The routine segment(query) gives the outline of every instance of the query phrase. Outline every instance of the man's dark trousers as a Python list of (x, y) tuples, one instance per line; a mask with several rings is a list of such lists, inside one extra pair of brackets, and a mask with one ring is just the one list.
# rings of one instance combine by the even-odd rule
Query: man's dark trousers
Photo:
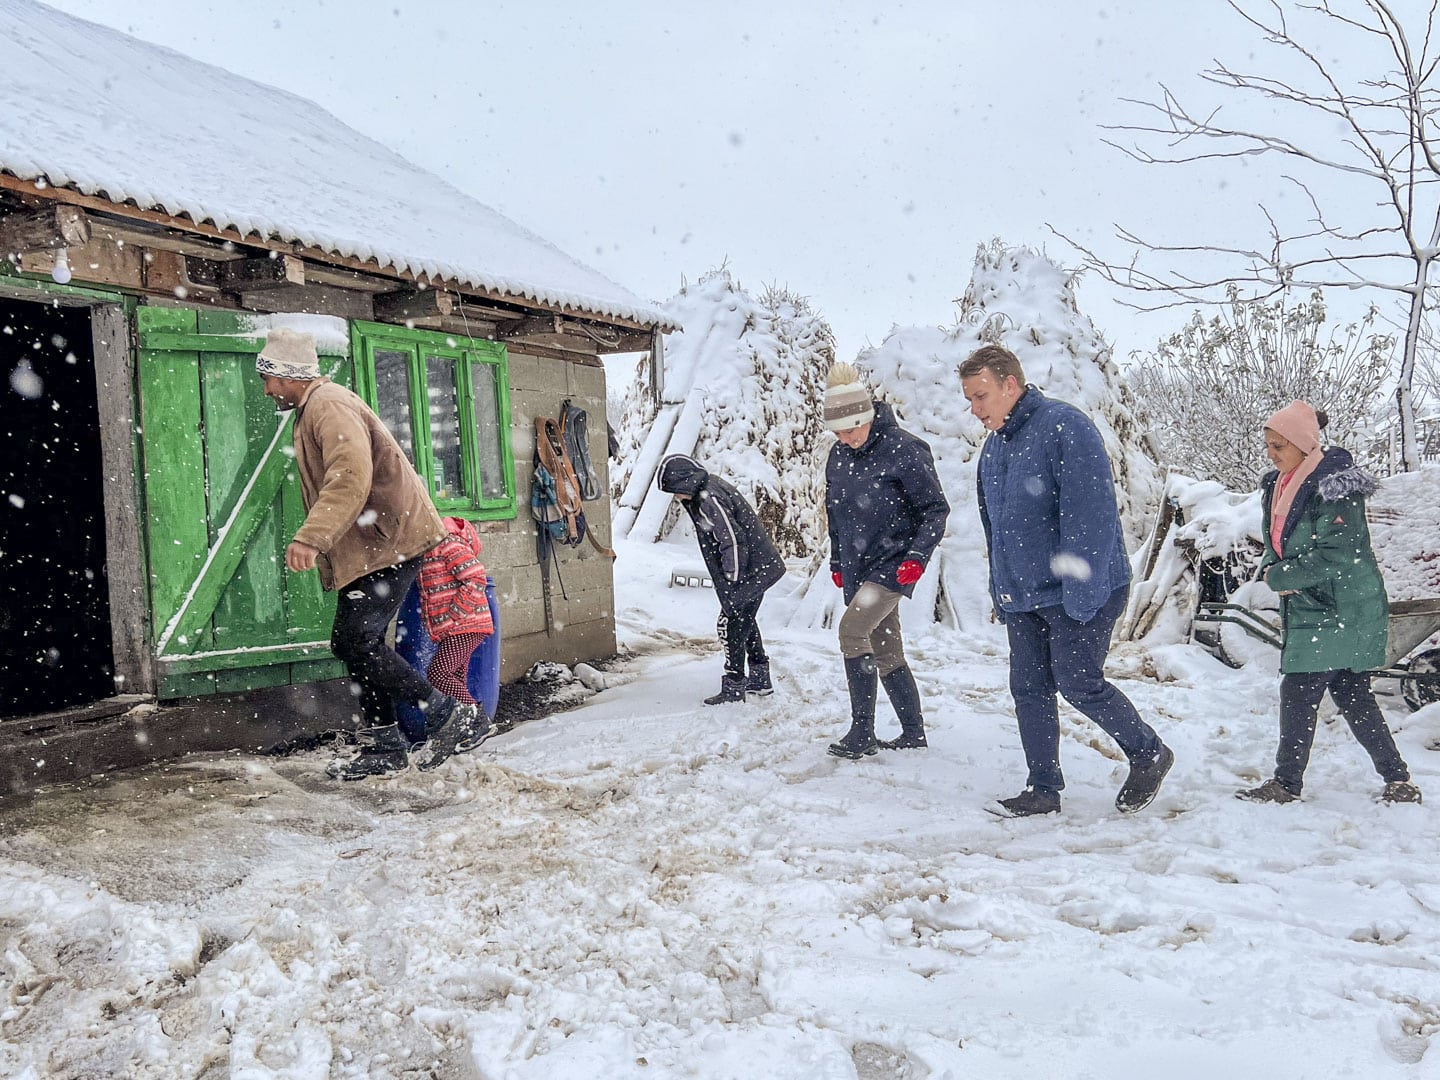
[(398, 702), (427, 703), (435, 693), (426, 680), (385, 643), (386, 632), (420, 571), (422, 559), (417, 557), (364, 576), (338, 590), (338, 600), (331, 640), (332, 652), (347, 665), (352, 681), (359, 686), (362, 726), (373, 727), (394, 723), (393, 704)]
[(1028, 786), (1057, 792), (1065, 788), (1059, 761), (1058, 691), (1070, 704), (1112, 736), (1131, 761), (1151, 761), (1159, 752), (1162, 744), (1153, 729), (1142, 720), (1131, 702), (1103, 676), (1103, 668), (1114, 624), (1124, 610), (1129, 592), (1128, 584), (1114, 591), (1099, 612), (1087, 624), (1073, 620), (1058, 605), (1027, 612), (1004, 612), (1010, 647), (1010, 685), (1029, 773)]

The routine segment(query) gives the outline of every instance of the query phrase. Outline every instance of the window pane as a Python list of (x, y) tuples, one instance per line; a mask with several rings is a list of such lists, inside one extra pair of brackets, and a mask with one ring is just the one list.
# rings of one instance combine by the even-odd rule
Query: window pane
[(496, 369), (494, 365), (477, 361), (472, 364), (472, 385), (480, 467), (481, 497), (487, 499), (502, 499), (506, 497), (503, 454), (501, 439), (505, 436), (501, 430)]
[(432, 492), (437, 499), (465, 497), (461, 466), (462, 459), (456, 379), (456, 360), (446, 357), (428, 356), (426, 360), (430, 421), (430, 433), (433, 463)]
[(373, 352), (379, 417), (398, 442), (411, 465), (415, 464), (414, 445), (410, 409), (408, 369), (409, 353), (405, 351), (378, 349)]

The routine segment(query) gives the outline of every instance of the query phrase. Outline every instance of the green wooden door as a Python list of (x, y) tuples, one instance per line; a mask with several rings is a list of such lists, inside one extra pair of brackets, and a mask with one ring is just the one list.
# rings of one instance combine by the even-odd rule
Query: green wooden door
[[(233, 312), (140, 307), (137, 311), (139, 396), (149, 575), (160, 697), (170, 698), (337, 677), (345, 672), (327, 648), (335, 597), (321, 591), (316, 573), (292, 574), (284, 569), (284, 549), (305, 516), (291, 448), (292, 417), (277, 413), (255, 372), (254, 359), (262, 340), (246, 332), (246, 317)], [(321, 354), (322, 369), (343, 385), (353, 384), (352, 366), (346, 356)]]

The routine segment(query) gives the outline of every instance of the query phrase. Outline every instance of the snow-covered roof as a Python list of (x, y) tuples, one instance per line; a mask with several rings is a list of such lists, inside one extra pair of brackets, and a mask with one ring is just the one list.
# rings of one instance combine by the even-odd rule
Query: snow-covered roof
[(0, 171), (139, 207), (330, 252), (537, 302), (669, 327), (666, 315), (538, 236), (346, 125), (310, 101), (27, 0), (0, 1)]

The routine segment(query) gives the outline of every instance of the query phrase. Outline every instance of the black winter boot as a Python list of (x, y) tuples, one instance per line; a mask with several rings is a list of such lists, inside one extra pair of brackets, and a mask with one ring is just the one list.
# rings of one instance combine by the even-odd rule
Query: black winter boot
[(327, 768), (327, 774), (332, 778), (347, 781), (357, 780), (372, 776), (388, 775), (406, 769), (408, 765), (407, 741), (401, 733), (398, 724), (392, 723), (387, 725), (357, 730), (357, 737), (363, 740), (370, 740), (356, 757), (348, 760), (335, 760)]
[(878, 679), (874, 656), (867, 654), (859, 657), (848, 658), (844, 661), (852, 711), (852, 724), (846, 735), (828, 747), (830, 755), (853, 759), (875, 754), (878, 748), (874, 733), (874, 724)]
[(456, 753), (463, 744), (478, 745), (478, 741), (484, 737), (479, 733), (489, 725), (476, 705), (459, 701), (448, 696), (435, 693), (427, 704), (426, 729), (426, 741), (416, 755), (416, 765), (423, 771), (433, 770)]
[(883, 676), (880, 681), (902, 727), (900, 736), (894, 739), (878, 741), (882, 749), (897, 750), (924, 748), (928, 745), (924, 729), (921, 705), (918, 689), (908, 665), (902, 665)]
[(762, 661), (750, 661), (749, 666), (749, 673), (746, 684), (746, 691), (748, 695), (765, 696), (773, 693), (773, 687), (771, 681), (769, 660)]
[(715, 705), (741, 702), (745, 700), (747, 681), (744, 675), (727, 672), (722, 675), (722, 682), (720, 692), (703, 700), (706, 705)]
[(1157, 756), (1150, 762), (1131, 762), (1129, 774), (1116, 799), (1116, 807), (1122, 813), (1135, 813), (1149, 805), (1157, 794), (1161, 784), (1173, 765), (1174, 756), (1170, 748), (1162, 743)]

